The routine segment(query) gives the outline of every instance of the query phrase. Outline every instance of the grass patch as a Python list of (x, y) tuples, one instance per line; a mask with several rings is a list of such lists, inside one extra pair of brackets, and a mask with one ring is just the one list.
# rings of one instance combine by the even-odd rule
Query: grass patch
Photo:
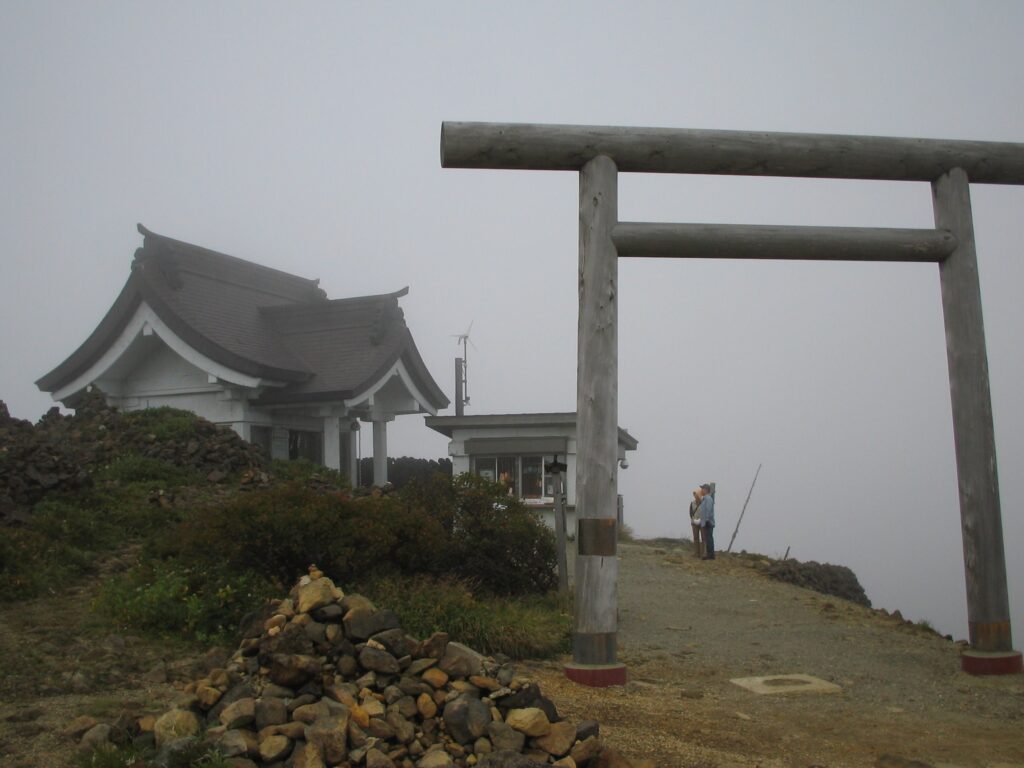
[(477, 596), (467, 583), (456, 580), (436, 580), (423, 577), (405, 578), (390, 577), (370, 583), (362, 592), (379, 606), (391, 609), (399, 616), (404, 631), (413, 636), (424, 638), (436, 631), (445, 631), (454, 639), (486, 654), (502, 653), (514, 659), (535, 659), (550, 658), (569, 651), (572, 621), (569, 600), (554, 593), (540, 596), (518, 597)]
[(124, 710), (124, 701), (122, 697), (108, 696), (93, 696), (86, 701), (84, 705), (80, 710), (80, 714), (87, 715), (98, 719), (113, 718), (117, 716), (120, 712)]
[(277, 592), (262, 576), (253, 572), (234, 572), (222, 566), (208, 565), (183, 565), (179, 562), (158, 562), (141, 564), (124, 575), (105, 583), (93, 605), (95, 610), (119, 624), (164, 634), (190, 637), (205, 643), (232, 643), (241, 618)]
[(190, 483), (198, 482), (200, 478), (196, 471), (181, 467), (164, 460), (142, 456), (134, 453), (129, 453), (115, 459), (108, 464), (99, 468), (93, 475), (95, 481), (101, 484), (122, 485), (136, 483), (141, 483), (154, 488), (171, 489)]
[[(156, 756), (155, 750), (138, 748), (131, 745), (121, 746), (106, 745), (88, 753), (77, 755), (74, 764), (75, 768), (136, 768), (156, 764), (151, 762)], [(166, 761), (159, 764), (168, 768), (229, 768), (232, 764), (217, 751), (196, 740), (183, 749), (170, 753)]]
[(196, 435), (198, 418), (194, 413), (164, 406), (125, 413), (121, 416), (125, 425), (146, 435), (153, 435), (157, 441), (177, 441), (188, 440)]
[(43, 532), (30, 527), (5, 529), (0, 537), (0, 602), (13, 602), (63, 590), (67, 583), (93, 570), (94, 559), (90, 553), (62, 539), (52, 539)]

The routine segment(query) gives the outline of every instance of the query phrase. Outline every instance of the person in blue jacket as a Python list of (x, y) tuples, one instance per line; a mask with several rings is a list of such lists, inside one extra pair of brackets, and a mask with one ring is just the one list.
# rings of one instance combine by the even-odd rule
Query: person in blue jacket
[(715, 560), (714, 541), (714, 529), (715, 525), (714, 504), (714, 499), (711, 493), (711, 486), (705, 483), (701, 487), (702, 497), (698, 513), (700, 520), (700, 525), (703, 529), (703, 537), (706, 549), (706, 553), (702, 559), (707, 560)]

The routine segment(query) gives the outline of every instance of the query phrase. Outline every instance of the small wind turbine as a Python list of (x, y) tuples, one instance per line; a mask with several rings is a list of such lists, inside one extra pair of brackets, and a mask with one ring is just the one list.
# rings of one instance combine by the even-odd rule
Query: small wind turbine
[(463, 354), (461, 358), (456, 358), (456, 387), (455, 400), (456, 416), (464, 416), (464, 406), (469, 404), (467, 371), (468, 365), (468, 345), (477, 349), (470, 336), (473, 323), (472, 319), (467, 329), (463, 334), (451, 334), (457, 341), (457, 345), (461, 345)]

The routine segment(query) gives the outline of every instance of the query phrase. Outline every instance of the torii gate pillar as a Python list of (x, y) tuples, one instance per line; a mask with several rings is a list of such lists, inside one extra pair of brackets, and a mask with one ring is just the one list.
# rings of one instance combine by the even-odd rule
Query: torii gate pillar
[(617, 340), (617, 251), (611, 237), (617, 222), (617, 167), (608, 156), (597, 156), (585, 163), (579, 171), (579, 305), (577, 393), (577, 553), (575, 571), (575, 614), (572, 663), (566, 666), (566, 674), (572, 680), (596, 687), (626, 683), (626, 666), (617, 662), (617, 465), (618, 461)]
[[(963, 669), (976, 674), (1020, 673), (1024, 662), (1012, 643), (989, 383), (968, 183), (1024, 185), (1024, 144), (837, 135), (495, 123), (443, 123), (441, 139), (442, 167), (578, 171), (580, 176), (580, 300), (577, 393), (578, 423), (576, 612), (572, 664), (565, 670), (571, 679), (596, 686), (626, 682), (626, 668), (617, 662), (616, 525), (617, 437), (617, 257), (791, 259), (939, 263), (945, 323), (963, 539), (971, 649), (962, 655)], [(932, 186), (936, 230), (859, 228), (629, 223), (617, 223), (617, 175), (626, 172), (742, 175), (930, 182)]]
[(1010, 652), (1012, 642), (996, 458), (996, 452), (980, 288), (968, 176), (961, 168), (954, 168), (931, 183), (936, 228), (950, 231), (957, 239), (957, 248), (938, 265), (946, 339), (961, 517), (969, 630), (971, 649), (963, 654), (964, 669), (985, 673), (1020, 668), (1020, 654)]

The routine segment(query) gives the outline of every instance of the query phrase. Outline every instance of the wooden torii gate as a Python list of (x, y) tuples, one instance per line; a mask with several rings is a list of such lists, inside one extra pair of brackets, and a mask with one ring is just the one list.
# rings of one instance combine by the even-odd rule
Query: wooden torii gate
[[(617, 256), (654, 257), (936, 262), (939, 266), (953, 417), (971, 649), (961, 656), (964, 670), (981, 675), (1021, 672), (1021, 654), (1013, 650), (988, 372), (969, 183), (1024, 185), (1024, 144), (836, 135), (560, 125), (444, 122), (441, 131), (442, 167), (574, 171), (579, 172), (579, 254), (577, 544), (573, 662), (565, 669), (569, 678), (595, 687), (626, 682), (626, 669), (616, 658), (617, 614), (616, 506), (617, 480)], [(917, 181), (931, 183), (935, 229), (915, 229), (631, 223), (617, 221), (617, 173), (635, 172)]]

